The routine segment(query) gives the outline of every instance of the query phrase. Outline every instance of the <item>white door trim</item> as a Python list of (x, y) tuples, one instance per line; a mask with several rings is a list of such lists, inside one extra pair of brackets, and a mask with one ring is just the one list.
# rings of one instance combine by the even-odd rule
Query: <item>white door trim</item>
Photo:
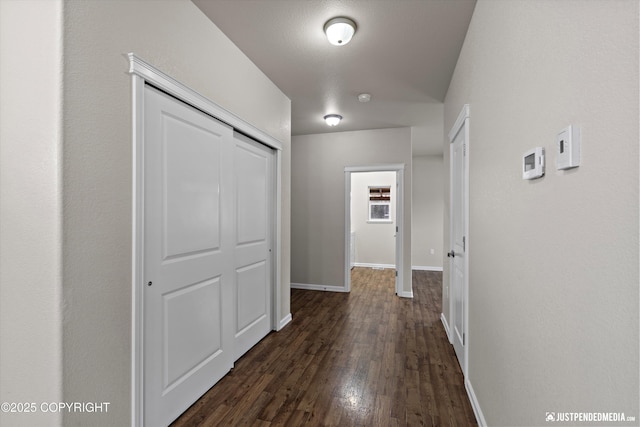
[[(454, 171), (451, 163), (453, 146), (453, 142), (460, 131), (464, 131), (464, 141), (466, 152), (464, 159), (464, 191), (463, 198), (465, 202), (463, 212), (464, 236), (466, 236), (466, 246), (463, 266), (464, 276), (463, 292), (465, 301), (464, 308), (464, 328), (465, 334), (464, 357), (464, 362), (462, 368), (464, 379), (468, 378), (468, 352), (470, 337), (468, 326), (469, 300), (469, 279), (468, 275), (469, 269), (469, 250), (470, 246), (469, 241), (469, 122), (470, 108), (468, 104), (465, 104), (462, 109), (448, 136), (450, 143), (450, 189), (449, 193), (450, 199), (450, 216), (452, 216), (453, 208), (453, 175)], [(449, 326), (452, 322), (451, 315), (454, 309), (454, 301), (451, 295), (451, 287), (453, 280), (453, 263), (450, 263), (449, 272)], [(453, 221), (449, 220), (449, 226), (450, 248), (454, 248), (453, 235)], [(453, 333), (449, 334), (450, 341), (453, 342)]]
[(140, 77), (159, 89), (208, 114), (238, 130), (263, 144), (278, 150), (282, 150), (282, 143), (276, 139), (252, 125), (203, 95), (186, 86), (143, 60), (133, 53), (129, 53), (128, 56), (130, 63), (129, 73)]
[(351, 234), (351, 174), (359, 172), (373, 172), (392, 171), (396, 172), (397, 191), (396, 204), (396, 224), (398, 228), (396, 235), (396, 248), (395, 252), (397, 276), (395, 285), (396, 295), (403, 297), (412, 297), (412, 292), (403, 292), (403, 269), (404, 262), (403, 243), (404, 217), (404, 176), (405, 164), (381, 164), (383, 165), (360, 166), (344, 167), (345, 179), (345, 275), (345, 279), (344, 292), (350, 292), (351, 288), (350, 250)]
[(281, 196), (282, 143), (209, 99), (174, 79), (133, 54), (129, 52), (129, 73), (132, 77), (132, 236), (132, 313), (131, 398), (131, 426), (144, 426), (143, 411), (144, 394), (143, 385), (143, 331), (143, 260), (144, 200), (144, 89), (147, 82), (172, 96), (226, 123), (235, 129), (276, 150), (275, 239), (275, 253), (273, 264), (275, 275), (273, 294), (273, 307), (271, 323), (274, 330), (279, 330), (283, 325), (279, 318), (281, 307), (281, 222)]

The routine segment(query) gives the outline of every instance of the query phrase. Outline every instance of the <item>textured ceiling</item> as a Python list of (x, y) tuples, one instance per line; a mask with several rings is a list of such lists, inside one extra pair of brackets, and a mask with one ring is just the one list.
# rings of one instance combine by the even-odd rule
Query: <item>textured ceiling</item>
[[(409, 126), (430, 127), (434, 117), (427, 117), (434, 109), (434, 105), (443, 102), (475, 5), (474, 0), (192, 0), (292, 101), (292, 135)], [(334, 46), (328, 43), (323, 32), (324, 23), (335, 16), (345, 16), (354, 20), (358, 27), (354, 38), (346, 46)], [(321, 117), (330, 113), (340, 114), (345, 117), (338, 127), (329, 128)], [(364, 92), (372, 94), (370, 103), (359, 103), (357, 95)], [(432, 149), (421, 147), (426, 154), (434, 150), (441, 152), (442, 141), (437, 141)]]

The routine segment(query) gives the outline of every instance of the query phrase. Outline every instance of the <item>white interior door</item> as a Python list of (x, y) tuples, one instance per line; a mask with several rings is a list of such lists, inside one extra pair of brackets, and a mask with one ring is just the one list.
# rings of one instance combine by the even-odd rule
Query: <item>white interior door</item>
[(453, 343), (456, 354), (463, 371), (466, 376), (466, 318), (466, 259), (467, 255), (466, 240), (466, 219), (465, 215), (466, 203), (466, 140), (468, 119), (465, 119), (462, 125), (457, 131), (453, 139), (451, 146), (451, 250), (447, 255), (451, 261), (450, 287), (452, 334)]
[(191, 107), (148, 86), (145, 90), (144, 161), (144, 300), (143, 304), (144, 356), (144, 425), (153, 426), (168, 425), (232, 368), (233, 362), (233, 252), (235, 222), (233, 204), (233, 132), (231, 128)]
[(234, 177), (236, 200), (235, 265), (235, 359), (239, 358), (271, 331), (272, 294), (273, 284), (272, 254), (275, 171), (275, 151), (240, 134), (235, 133)]

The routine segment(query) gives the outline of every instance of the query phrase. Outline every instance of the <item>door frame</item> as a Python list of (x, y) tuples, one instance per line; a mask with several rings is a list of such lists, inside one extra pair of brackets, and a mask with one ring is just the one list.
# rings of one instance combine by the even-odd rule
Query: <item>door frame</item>
[(396, 270), (397, 274), (395, 284), (395, 291), (398, 296), (405, 297), (409, 296), (413, 293), (403, 291), (404, 276), (403, 272), (404, 258), (403, 248), (404, 216), (404, 176), (405, 164), (381, 164), (383, 165), (360, 166), (344, 167), (345, 179), (345, 227), (344, 231), (345, 251), (345, 279), (344, 292), (350, 292), (351, 286), (350, 252), (351, 234), (351, 174), (361, 172), (383, 172), (387, 171), (396, 172), (396, 183), (397, 187), (396, 196), (396, 224), (397, 228), (395, 244), (395, 254)]
[(149, 84), (185, 103), (229, 125), (238, 131), (275, 150), (276, 185), (275, 192), (275, 234), (274, 239), (275, 253), (272, 260), (275, 277), (273, 284), (271, 323), (272, 330), (281, 330), (281, 323), (278, 319), (281, 307), (281, 252), (282, 248), (281, 235), (281, 222), (282, 143), (229, 111), (146, 62), (133, 53), (128, 53), (127, 57), (129, 61), (129, 72), (131, 76), (132, 102), (132, 213), (132, 283), (131, 362), (131, 426), (144, 426), (143, 398), (144, 394), (143, 368), (144, 354), (144, 324), (143, 288), (144, 230), (144, 94), (145, 85)]
[[(464, 362), (461, 367), (464, 379), (468, 378), (468, 358), (469, 354), (468, 350), (470, 338), (468, 327), (469, 299), (469, 255), (470, 251), (469, 234), (469, 132), (469, 122), (470, 108), (468, 104), (465, 104), (448, 135), (449, 141), (449, 214), (449, 247), (454, 248), (453, 223), (451, 219), (453, 215), (453, 178), (454, 172), (452, 151), (453, 153), (453, 143), (459, 132), (464, 132), (464, 138), (465, 150), (463, 170), (464, 174), (464, 191), (463, 198), (464, 202), (463, 217), (463, 224), (464, 230), (463, 234), (466, 238), (465, 245), (465, 253), (463, 266), (464, 280), (463, 286), (464, 306), (464, 332), (465, 336), (464, 347)], [(449, 264), (449, 328), (451, 329), (453, 320), (452, 316), (454, 309), (454, 302), (451, 291), (454, 279), (453, 274), (453, 264), (451, 261)], [(453, 345), (453, 331), (449, 334), (449, 340)]]

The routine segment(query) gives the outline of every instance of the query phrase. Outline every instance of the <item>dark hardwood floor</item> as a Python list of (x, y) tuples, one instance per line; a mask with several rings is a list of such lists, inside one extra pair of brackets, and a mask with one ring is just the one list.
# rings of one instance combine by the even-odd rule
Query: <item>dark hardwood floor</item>
[(286, 425), (345, 426), (473, 426), (477, 424), (464, 388), (462, 374), (441, 322), (441, 273), (413, 271), (414, 299), (399, 298), (394, 295), (394, 271), (357, 268), (352, 271), (352, 290), (350, 294), (299, 290), (292, 290), (291, 299), (292, 322), (279, 332), (270, 334), (236, 362), (235, 368), (171, 425), (176, 427), (187, 426), (247, 425), (256, 426)]

